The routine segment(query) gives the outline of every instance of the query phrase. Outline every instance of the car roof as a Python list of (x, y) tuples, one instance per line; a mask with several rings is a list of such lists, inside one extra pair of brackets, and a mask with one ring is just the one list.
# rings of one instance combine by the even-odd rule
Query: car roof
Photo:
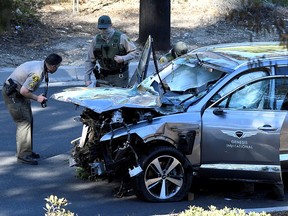
[(265, 61), (268, 60), (287, 59), (288, 55), (287, 47), (283, 45), (279, 42), (247, 42), (243, 43), (231, 43), (215, 45), (207, 46), (196, 49), (190, 52), (188, 55), (193, 55), (197, 54), (197, 58), (202, 61), (209, 64), (218, 65), (225, 68), (231, 71), (235, 70), (239, 65), (248, 63), (257, 60)]

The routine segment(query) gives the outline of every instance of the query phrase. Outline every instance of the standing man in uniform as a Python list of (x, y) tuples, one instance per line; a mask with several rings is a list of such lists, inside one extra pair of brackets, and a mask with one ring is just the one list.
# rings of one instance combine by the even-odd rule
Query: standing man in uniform
[(2, 94), (4, 101), (11, 116), (16, 124), (16, 141), (17, 149), (16, 154), (17, 158), (17, 162), (33, 165), (37, 165), (38, 163), (36, 159), (41, 157), (33, 151), (33, 119), (30, 100), (36, 101), (45, 107), (47, 99), (43, 94), (35, 95), (33, 92), (38, 89), (44, 78), (48, 89), (48, 73), (55, 73), (62, 61), (62, 57), (53, 53), (46, 57), (46, 59), (41, 61), (29, 61), (22, 64), (16, 68), (3, 84)]
[[(96, 85), (94, 86), (99, 86), (98, 79), (104, 80), (108, 84), (112, 86), (123, 87), (127, 87), (129, 80), (129, 61), (133, 59), (138, 56), (137, 48), (131, 40), (127, 36), (127, 35), (113, 28), (111, 20), (109, 16), (105, 15), (98, 18), (98, 29), (101, 32), (94, 37), (89, 50), (85, 64), (85, 69), (86, 71), (84, 80), (87, 87), (92, 83), (91, 80), (91, 74), (94, 73), (96, 80)], [(100, 68), (96, 65), (97, 61), (100, 67)]]

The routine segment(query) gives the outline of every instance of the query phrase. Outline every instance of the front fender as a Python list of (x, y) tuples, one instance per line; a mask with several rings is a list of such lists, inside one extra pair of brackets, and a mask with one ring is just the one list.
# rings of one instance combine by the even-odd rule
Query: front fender
[(160, 117), (153, 119), (152, 122), (144, 121), (140, 122), (135, 125), (132, 124), (128, 126), (129, 131), (125, 128), (120, 128), (108, 133), (101, 137), (100, 141), (106, 141), (124, 136), (127, 136), (128, 132), (131, 134), (136, 134), (142, 139), (144, 143), (152, 140), (159, 139), (163, 139), (173, 144), (178, 143), (181, 135), (185, 135), (192, 131), (194, 132), (198, 132), (200, 128), (200, 124), (196, 121), (192, 122), (191, 113), (190, 115), (186, 113), (178, 114), (168, 116)]

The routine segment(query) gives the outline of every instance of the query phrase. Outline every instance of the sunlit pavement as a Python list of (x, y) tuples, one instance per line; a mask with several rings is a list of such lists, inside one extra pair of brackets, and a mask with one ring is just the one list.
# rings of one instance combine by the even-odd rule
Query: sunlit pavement
[[(33, 103), (33, 110), (35, 117), (35, 147), (41, 155), (38, 166), (33, 166), (17, 163), (15, 155), (15, 128), (4, 106), (4, 103), (1, 96), (0, 103), (1, 126), (0, 131), (1, 136), (0, 143), (0, 216), (37, 215), (44, 215), (45, 198), (51, 195), (51, 194), (67, 198), (71, 203), (68, 209), (82, 215), (172, 215), (183, 210), (188, 209), (188, 205), (207, 206), (219, 203), (219, 207), (224, 206), (231, 201), (223, 200), (217, 200), (214, 196), (200, 197), (192, 201), (186, 201), (175, 203), (148, 203), (137, 200), (134, 196), (120, 199), (114, 198), (112, 193), (113, 185), (109, 184), (105, 181), (97, 182), (88, 182), (75, 177), (76, 173), (74, 168), (68, 166), (68, 162), (71, 148), (70, 141), (80, 135), (81, 131), (81, 125), (73, 121), (73, 117), (78, 116), (80, 110), (76, 111), (74, 105), (48, 100), (48, 107), (44, 109)], [(58, 72), (50, 76), (50, 85), (49, 94), (69, 86), (83, 86), (84, 68), (67, 68), (63, 65)], [(251, 211), (262, 212), (288, 211), (287, 201), (279, 202), (268, 201), (261, 204), (270, 208), (251, 208), (252, 201), (242, 200), (236, 202), (250, 207), (245, 208), (247, 212)], [(0, 69), (0, 90), (4, 81), (13, 70)], [(281, 207), (277, 207), (278, 202)], [(131, 71), (135, 72), (132, 67)]]

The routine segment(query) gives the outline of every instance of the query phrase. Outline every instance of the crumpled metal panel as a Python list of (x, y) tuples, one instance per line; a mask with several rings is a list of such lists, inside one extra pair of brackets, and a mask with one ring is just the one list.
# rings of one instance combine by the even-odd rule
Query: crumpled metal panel
[(62, 92), (54, 94), (50, 97), (56, 100), (65, 102), (69, 102), (91, 109), (97, 113), (101, 113), (110, 110), (117, 109), (122, 107), (139, 108), (160, 107), (161, 105), (159, 94), (151, 89), (137, 89), (137, 87), (131, 88), (132, 89), (105, 87), (90, 88), (84, 87), (75, 87), (67, 89)]
[[(194, 116), (188, 113), (184, 113), (180, 115), (174, 115), (166, 116), (162, 118), (155, 119), (151, 122), (143, 122), (129, 127), (129, 132), (132, 134), (136, 134), (140, 137), (146, 142), (149, 140), (160, 139), (164, 139), (169, 142), (173, 143), (175, 142), (177, 143), (179, 138), (179, 134), (186, 134), (191, 131), (199, 131), (200, 127), (197, 121), (197, 117)], [(127, 128), (119, 128), (111, 132), (107, 133), (101, 137), (101, 142), (110, 140), (111, 138), (115, 139), (119, 137), (127, 135)]]

